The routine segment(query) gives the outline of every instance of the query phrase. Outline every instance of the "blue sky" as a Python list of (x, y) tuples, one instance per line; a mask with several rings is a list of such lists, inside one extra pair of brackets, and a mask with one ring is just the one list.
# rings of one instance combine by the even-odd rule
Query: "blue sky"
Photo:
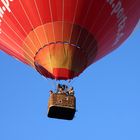
[(47, 101), (49, 96), (48, 91), (52, 88), (53, 83), (43, 78), (35, 71), (0, 51), (0, 124), (0, 140), (67, 140), (132, 140), (140, 140), (140, 26), (138, 26), (131, 36), (122, 44), (120, 48), (88, 68), (81, 76), (72, 82), (73, 86), (75, 87), (77, 100), (77, 112), (73, 121), (60, 120), (47, 118)]

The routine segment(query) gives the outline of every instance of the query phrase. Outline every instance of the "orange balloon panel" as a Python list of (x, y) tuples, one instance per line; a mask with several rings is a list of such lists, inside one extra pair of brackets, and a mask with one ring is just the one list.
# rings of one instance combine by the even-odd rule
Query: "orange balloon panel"
[(131, 33), (138, 22), (140, 18), (140, 7), (139, 9), (140, 1), (138, 0), (92, 0), (88, 0), (88, 2), (84, 0), (0, 0), (0, 49), (12, 56), (27, 64), (36, 69), (36, 70), (47, 78), (58, 79), (71, 79), (79, 75), (90, 65), (109, 53), (120, 46), (120, 45)]

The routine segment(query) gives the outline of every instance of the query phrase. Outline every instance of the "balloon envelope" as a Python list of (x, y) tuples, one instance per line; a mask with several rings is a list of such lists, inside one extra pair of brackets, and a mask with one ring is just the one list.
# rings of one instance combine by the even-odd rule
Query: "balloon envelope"
[(131, 33), (139, 20), (140, 16), (140, 0), (131, 0), (88, 0), (88, 2), (84, 0), (0, 0), (0, 49), (12, 56), (29, 65), (34, 68), (43, 75), (48, 78), (57, 79), (70, 79), (75, 77), (79, 75), (90, 65), (109, 53), (118, 47)]

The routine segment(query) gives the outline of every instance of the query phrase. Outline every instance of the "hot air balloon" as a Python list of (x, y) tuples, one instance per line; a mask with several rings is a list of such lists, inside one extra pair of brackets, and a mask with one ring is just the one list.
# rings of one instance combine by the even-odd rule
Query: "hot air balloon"
[[(0, 0), (0, 49), (6, 53), (12, 56), (35, 69), (42, 75), (47, 78), (58, 80), (63, 80), (72, 79), (80, 75), (86, 68), (100, 59), (114, 50), (119, 47), (122, 42), (127, 39), (140, 19), (140, 0), (132, 0), (87, 0), (89, 1), (84, 0)], [(73, 105), (74, 110), (75, 112), (75, 105)], [(74, 104), (74, 99), (72, 99)]]

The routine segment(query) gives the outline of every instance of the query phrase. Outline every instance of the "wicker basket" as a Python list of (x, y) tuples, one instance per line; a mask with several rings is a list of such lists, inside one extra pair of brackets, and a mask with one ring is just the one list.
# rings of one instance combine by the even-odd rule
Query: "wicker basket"
[(76, 101), (75, 96), (71, 96), (64, 93), (58, 94), (52, 93), (54, 94), (50, 94), (50, 97), (48, 103), (48, 117), (62, 119), (72, 120), (74, 116), (76, 109)]

